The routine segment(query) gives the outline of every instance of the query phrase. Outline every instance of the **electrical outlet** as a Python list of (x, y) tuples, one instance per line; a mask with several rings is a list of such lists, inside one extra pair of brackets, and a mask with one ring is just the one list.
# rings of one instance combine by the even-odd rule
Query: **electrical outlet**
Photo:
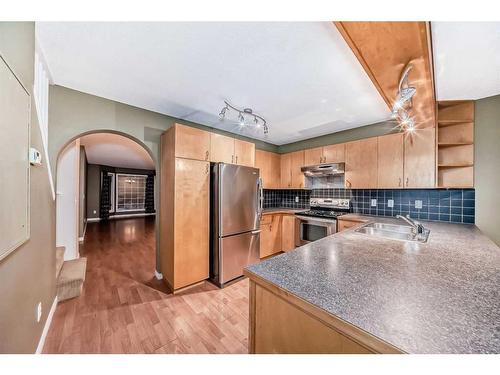
[(295, 202), (298, 203), (299, 203), (299, 198), (297, 195), (295, 198)]
[(415, 200), (415, 208), (417, 209), (421, 209), (422, 207), (422, 200)]
[(371, 207), (376, 207), (377, 205), (377, 199), (371, 199)]
[(389, 208), (393, 208), (394, 206), (394, 200), (390, 199), (387, 201), (387, 205)]
[(37, 322), (40, 322), (42, 315), (42, 304), (40, 301), (37, 305), (37, 309), (36, 314), (37, 318)]
[(93, 210), (93, 211), (94, 216), (97, 212), (96, 210)]

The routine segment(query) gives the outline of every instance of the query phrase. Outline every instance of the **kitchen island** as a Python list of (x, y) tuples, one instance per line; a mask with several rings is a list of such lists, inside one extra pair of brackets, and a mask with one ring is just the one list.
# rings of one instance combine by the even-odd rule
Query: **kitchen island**
[[(422, 222), (431, 232), (427, 243), (396, 241), (358, 233), (354, 230), (363, 224), (301, 247), (295, 250), (247, 267), (245, 273), (250, 279), (250, 321), (249, 344), (251, 353), (500, 353), (500, 249), (473, 225)], [(364, 216), (367, 221), (404, 224), (398, 219)]]

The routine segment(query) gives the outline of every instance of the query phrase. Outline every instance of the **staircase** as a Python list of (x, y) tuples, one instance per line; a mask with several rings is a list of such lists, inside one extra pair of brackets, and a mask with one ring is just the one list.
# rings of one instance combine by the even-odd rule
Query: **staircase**
[(56, 248), (56, 266), (57, 290), (58, 302), (79, 296), (82, 292), (83, 284), (85, 280), (86, 266), (86, 258), (80, 258), (68, 261), (64, 261), (64, 257), (65, 247), (61, 246)]

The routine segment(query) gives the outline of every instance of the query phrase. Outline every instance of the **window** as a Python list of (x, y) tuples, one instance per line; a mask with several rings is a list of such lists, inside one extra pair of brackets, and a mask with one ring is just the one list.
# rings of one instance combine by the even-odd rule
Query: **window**
[(116, 174), (116, 194), (117, 198), (116, 203), (116, 212), (131, 211), (140, 211), (145, 209), (145, 194), (146, 180), (147, 176), (143, 175), (120, 174)]

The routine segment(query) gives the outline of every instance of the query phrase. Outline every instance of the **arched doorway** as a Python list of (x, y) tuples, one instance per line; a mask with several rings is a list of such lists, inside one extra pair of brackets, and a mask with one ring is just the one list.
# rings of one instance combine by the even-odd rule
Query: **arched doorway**
[[(156, 268), (156, 215), (158, 203), (156, 169), (156, 161), (152, 152), (145, 144), (130, 135), (115, 131), (98, 130), (81, 134), (69, 140), (60, 151), (57, 158), (56, 171), (57, 200), (56, 205), (56, 240), (58, 246), (65, 246), (64, 260), (76, 259), (81, 255), (88, 257), (88, 270), (97, 263), (101, 268), (95, 272), (102, 272), (107, 269), (118, 275), (125, 275), (131, 279), (120, 282), (137, 282), (149, 285), (155, 283), (154, 276)], [(161, 287), (161, 283), (156, 283), (154, 287)]]

